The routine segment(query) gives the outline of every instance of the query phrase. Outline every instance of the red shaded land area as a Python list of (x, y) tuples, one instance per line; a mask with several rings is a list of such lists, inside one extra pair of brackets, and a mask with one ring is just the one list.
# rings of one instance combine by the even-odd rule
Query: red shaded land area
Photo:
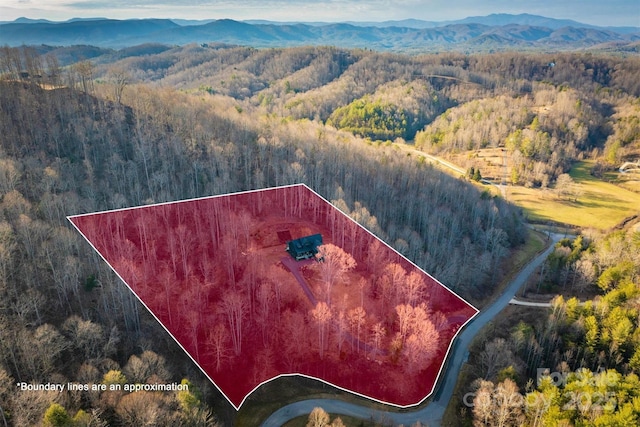
[[(70, 217), (69, 219), (218, 387), (237, 409), (258, 385), (282, 374), (299, 374), (314, 377), (351, 392), (393, 405), (408, 406), (422, 402), (432, 391), (452, 339), (460, 327), (476, 314), (477, 310), (433, 279), (304, 185), (285, 187)], [(286, 241), (318, 233), (324, 238), (319, 254), (324, 260), (294, 261), (285, 251)]]

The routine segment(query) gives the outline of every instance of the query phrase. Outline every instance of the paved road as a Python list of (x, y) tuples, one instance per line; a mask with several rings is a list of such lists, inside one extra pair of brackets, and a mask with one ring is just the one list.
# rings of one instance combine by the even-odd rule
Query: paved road
[(640, 172), (640, 161), (639, 161), (635, 163), (631, 162), (626, 162), (618, 168), (621, 173), (635, 172), (636, 173)]
[(315, 261), (309, 259), (302, 261), (294, 261), (291, 257), (287, 256), (281, 259), (282, 264), (289, 270), (296, 279), (313, 307), (317, 306), (318, 302), (305, 279), (300, 271), (301, 266), (310, 264)]
[(539, 302), (523, 301), (516, 298), (512, 298), (508, 304), (515, 305), (534, 307), (540, 307), (547, 308), (551, 307), (551, 302)]
[(435, 396), (431, 402), (425, 407), (412, 412), (402, 413), (379, 411), (334, 399), (310, 399), (293, 403), (282, 408), (272, 414), (261, 426), (266, 427), (279, 427), (287, 421), (298, 416), (309, 414), (317, 405), (331, 413), (352, 416), (367, 419), (373, 417), (373, 419), (392, 421), (396, 424), (409, 425), (419, 421), (432, 427), (439, 426), (456, 384), (459, 372), (468, 355), (468, 348), (472, 340), (481, 329), (501, 311), (506, 307), (536, 268), (540, 265), (553, 250), (556, 243), (566, 236), (552, 233), (549, 247), (523, 268), (519, 273), (509, 284), (500, 297), (472, 320), (457, 337), (445, 369), (441, 375), (441, 381), (437, 386)]
[[(541, 302), (523, 301), (518, 299), (514, 297), (509, 303), (509, 304), (533, 307), (539, 307), (548, 308), (552, 306), (552, 302), (551, 301), (547, 302)], [(587, 302), (583, 301), (581, 301), (577, 304), (583, 306)]]
[[(432, 155), (420, 150), (413, 148), (413, 145), (406, 143), (402, 144), (397, 144), (398, 147), (405, 150), (423, 157), (429, 160), (433, 163), (438, 164), (453, 171), (458, 173), (463, 176), (468, 172), (462, 168), (439, 157)], [(492, 185), (498, 188), (503, 192), (502, 186), (486, 179), (481, 179), (480, 182), (486, 185)]]

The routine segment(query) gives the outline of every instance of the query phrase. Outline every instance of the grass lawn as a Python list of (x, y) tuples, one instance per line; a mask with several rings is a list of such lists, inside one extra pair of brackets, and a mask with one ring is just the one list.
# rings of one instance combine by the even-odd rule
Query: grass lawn
[(582, 192), (576, 201), (559, 199), (551, 190), (532, 189), (521, 187), (508, 187), (506, 199), (524, 208), (529, 217), (533, 220), (547, 220), (587, 228), (607, 229), (616, 225), (626, 218), (640, 211), (640, 194), (628, 190), (619, 186), (602, 181), (590, 175), (591, 162), (585, 161), (577, 163), (571, 170), (570, 174)]
[[(617, 180), (617, 185), (594, 177), (589, 173), (594, 161), (583, 161), (575, 164), (569, 173), (582, 193), (576, 201), (560, 199), (551, 189), (527, 188), (520, 186), (509, 186), (506, 190), (506, 200), (522, 207), (531, 221), (547, 221), (579, 227), (594, 228), (603, 230), (613, 227), (628, 217), (640, 212), (640, 182), (635, 175), (612, 173), (608, 177)], [(498, 176), (502, 164), (500, 160), (501, 152), (494, 149), (478, 150), (475, 156), (488, 162), (482, 167), (489, 177)], [(479, 184), (477, 187), (494, 195), (500, 195), (500, 191), (497, 187)], [(459, 177), (460, 173), (439, 165), (443, 170), (455, 177)], [(401, 144), (397, 147), (419, 154), (412, 146)], [(462, 167), (464, 155), (450, 160)], [(470, 156), (468, 151), (465, 156)]]

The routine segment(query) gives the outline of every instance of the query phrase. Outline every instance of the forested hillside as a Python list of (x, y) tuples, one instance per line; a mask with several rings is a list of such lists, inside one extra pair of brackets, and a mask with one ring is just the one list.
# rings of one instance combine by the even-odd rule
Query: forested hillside
[(505, 329), (494, 328), (495, 334), (473, 350), (470, 360), (475, 381), (464, 389), (469, 392), (467, 403), (473, 403), (464, 413), (473, 417), (473, 426), (492, 426), (502, 422), (506, 425), (544, 426), (553, 425), (635, 426), (640, 418), (639, 396), (640, 338), (638, 331), (638, 275), (640, 271), (640, 233), (634, 229), (560, 240), (537, 279), (545, 286), (554, 286), (572, 293), (597, 287), (599, 296), (585, 300), (558, 296), (543, 317), (524, 316), (520, 322)]
[[(5, 425), (37, 425), (46, 416), (76, 417), (79, 425), (157, 424), (214, 425), (212, 406), (221, 425), (231, 425), (236, 414), (124, 286), (68, 225), (68, 215), (304, 182), (462, 296), (475, 302), (488, 296), (502, 277), (501, 265), (526, 239), (521, 210), (460, 178), (445, 175), (422, 156), (399, 148), (404, 141), (423, 151), (461, 158), (480, 175), (488, 167), (475, 156), (484, 149), (502, 150), (508, 170), (494, 179), (534, 187), (551, 186), (577, 159), (593, 159), (593, 174), (600, 176), (639, 156), (640, 61), (635, 57), (580, 54), (403, 55), (323, 47), (260, 50), (227, 45), (144, 45), (116, 51), (82, 47), (1, 49), (0, 62), (0, 412)], [(555, 272), (566, 283), (585, 287), (609, 270), (602, 293), (618, 292), (606, 310), (559, 304), (554, 311), (565, 317), (548, 326), (530, 325), (519, 347), (510, 348), (516, 372), (525, 378), (537, 364), (565, 362), (594, 368), (603, 356), (625, 375), (634, 372), (636, 340), (628, 329), (636, 325), (624, 277), (637, 278), (637, 260), (624, 258), (624, 265), (592, 258), (607, 238), (595, 237), (576, 246), (563, 242)], [(68, 382), (108, 384), (115, 382), (179, 383), (185, 378), (203, 393), (43, 393), (16, 390), (17, 382)], [(589, 339), (586, 330), (608, 331), (609, 338), (591, 342), (590, 353), (562, 356)], [(634, 234), (610, 246), (636, 252)], [(510, 372), (485, 377), (497, 382)], [(571, 342), (558, 340), (557, 326)]]
[(584, 158), (585, 154), (602, 144), (602, 134), (605, 121), (601, 113), (588, 103), (595, 101), (589, 96), (583, 96), (577, 91), (565, 88), (556, 88), (552, 84), (533, 85), (533, 96), (520, 97), (502, 96), (472, 101), (451, 109), (439, 117), (416, 136), (416, 146), (432, 153), (442, 154), (503, 147), (510, 161), (508, 181), (513, 184), (525, 184), (529, 186), (548, 186), (552, 180), (569, 169), (572, 161)]
[[(444, 174), (421, 160), (389, 147), (378, 147), (316, 122), (287, 120), (263, 112), (258, 105), (203, 91), (193, 94), (141, 84), (109, 85), (94, 81), (93, 68), (84, 63), (64, 71), (34, 55), (29, 57), (51, 80), (43, 85), (23, 76), (21, 82), (6, 73), (0, 89), (1, 175), (1, 333), (2, 415), (6, 425), (35, 425), (47, 417), (75, 418), (80, 425), (155, 424), (212, 425), (215, 418), (204, 402), (214, 405), (220, 421), (227, 426), (234, 416), (221, 398), (117, 278), (67, 224), (67, 215), (300, 182), (310, 186), (467, 299), (482, 296), (492, 287), (495, 268), (510, 250), (523, 242), (525, 234), (519, 210), (496, 198), (486, 197), (468, 183)], [(16, 382), (94, 383), (103, 384), (135, 382), (178, 383), (186, 377), (206, 393), (80, 392), (47, 393), (16, 390)]]
[[(484, 149), (499, 148), (505, 150), (507, 167), (494, 179), (532, 187), (549, 186), (578, 159), (595, 158), (600, 171), (617, 167), (623, 161), (636, 159), (639, 151), (636, 120), (640, 82), (635, 77), (640, 71), (640, 61), (635, 57), (626, 58), (588, 54), (515, 54), (469, 55), (447, 54), (412, 56), (332, 48), (302, 48), (259, 50), (241, 47), (189, 45), (154, 53), (119, 59), (117, 55), (105, 55), (96, 59), (95, 75), (106, 83), (115, 81), (124, 69), (129, 82), (143, 81), (194, 91), (230, 96), (248, 106), (287, 118), (316, 120), (373, 140), (405, 140), (428, 152), (445, 156)], [(465, 167), (488, 167), (478, 162), (466, 161)]]

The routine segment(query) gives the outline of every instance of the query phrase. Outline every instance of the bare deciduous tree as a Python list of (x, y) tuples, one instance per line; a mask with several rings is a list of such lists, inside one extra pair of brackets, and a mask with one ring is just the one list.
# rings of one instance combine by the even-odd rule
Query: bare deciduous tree
[(74, 315), (66, 320), (62, 326), (62, 330), (70, 342), (70, 345), (74, 350), (82, 353), (85, 359), (93, 359), (103, 357), (106, 341), (105, 333), (102, 326), (89, 320), (84, 320)]
[(228, 357), (228, 347), (229, 333), (227, 327), (222, 323), (216, 323), (214, 327), (208, 331), (207, 340), (208, 338), (208, 347), (213, 354), (215, 361), (215, 366), (216, 372), (220, 371), (224, 362)]
[(424, 276), (421, 272), (413, 271), (407, 275), (400, 288), (402, 294), (404, 299), (404, 303), (414, 306), (421, 300), (424, 295), (426, 286), (425, 287)]
[(402, 354), (406, 363), (406, 368), (408, 372), (414, 373), (426, 368), (431, 362), (435, 356), (438, 347), (439, 333), (431, 319), (430, 313), (425, 303), (423, 303), (415, 307), (407, 304), (396, 306), (396, 312), (398, 316), (399, 329), (398, 334), (398, 339), (401, 340)]
[(518, 389), (517, 384), (508, 378), (496, 385), (489, 381), (480, 380), (474, 401), (474, 426), (478, 427), (487, 426), (507, 427), (508, 426), (521, 425), (525, 418), (524, 413), (524, 400)]
[(164, 358), (154, 352), (146, 349), (140, 356), (132, 355), (122, 370), (128, 379), (136, 382), (145, 383), (152, 377), (154, 377), (160, 381), (168, 381), (170, 378), (170, 373)]
[(327, 341), (327, 337), (328, 325), (331, 320), (332, 315), (327, 303), (323, 302), (318, 302), (315, 308), (311, 310), (311, 315), (313, 319), (317, 325), (318, 329), (318, 348), (319, 354), (321, 359), (324, 358), (324, 353)]
[(351, 255), (338, 246), (331, 244), (324, 244), (319, 247), (319, 256), (324, 260), (319, 265), (321, 275), (326, 288), (325, 289), (327, 303), (331, 304), (331, 290), (336, 281), (340, 280), (345, 273), (355, 268), (356, 266), (356, 261)]
[(377, 322), (372, 327), (371, 333), (372, 351), (378, 351), (382, 349), (382, 342), (386, 334), (386, 330), (381, 322)]
[(235, 356), (241, 355), (242, 345), (243, 319), (244, 319), (247, 306), (245, 299), (242, 294), (237, 291), (230, 290), (222, 297), (221, 304), (222, 313), (226, 316), (233, 345)]
[(113, 85), (114, 95), (115, 100), (117, 103), (121, 103), (124, 90), (131, 80), (130, 72), (121, 67), (113, 67), (109, 69), (107, 74)]
[(366, 313), (363, 307), (357, 307), (348, 311), (348, 318), (352, 334), (352, 348), (355, 339), (356, 349), (359, 353), (361, 345), (360, 336), (364, 325), (366, 320)]
[(485, 345), (484, 349), (480, 354), (480, 361), (481, 375), (484, 379), (493, 380), (499, 371), (500, 370), (514, 363), (515, 358), (508, 342), (504, 339), (500, 338), (496, 338)]
[(81, 88), (83, 92), (88, 93), (93, 92), (93, 83), (94, 65), (89, 61), (82, 61), (77, 63), (72, 67), (72, 71), (77, 75), (79, 79), (81, 84)]
[(315, 407), (312, 411), (309, 416), (308, 421), (306, 427), (325, 427), (329, 426), (330, 421), (330, 417), (328, 413), (323, 409), (319, 407)]

